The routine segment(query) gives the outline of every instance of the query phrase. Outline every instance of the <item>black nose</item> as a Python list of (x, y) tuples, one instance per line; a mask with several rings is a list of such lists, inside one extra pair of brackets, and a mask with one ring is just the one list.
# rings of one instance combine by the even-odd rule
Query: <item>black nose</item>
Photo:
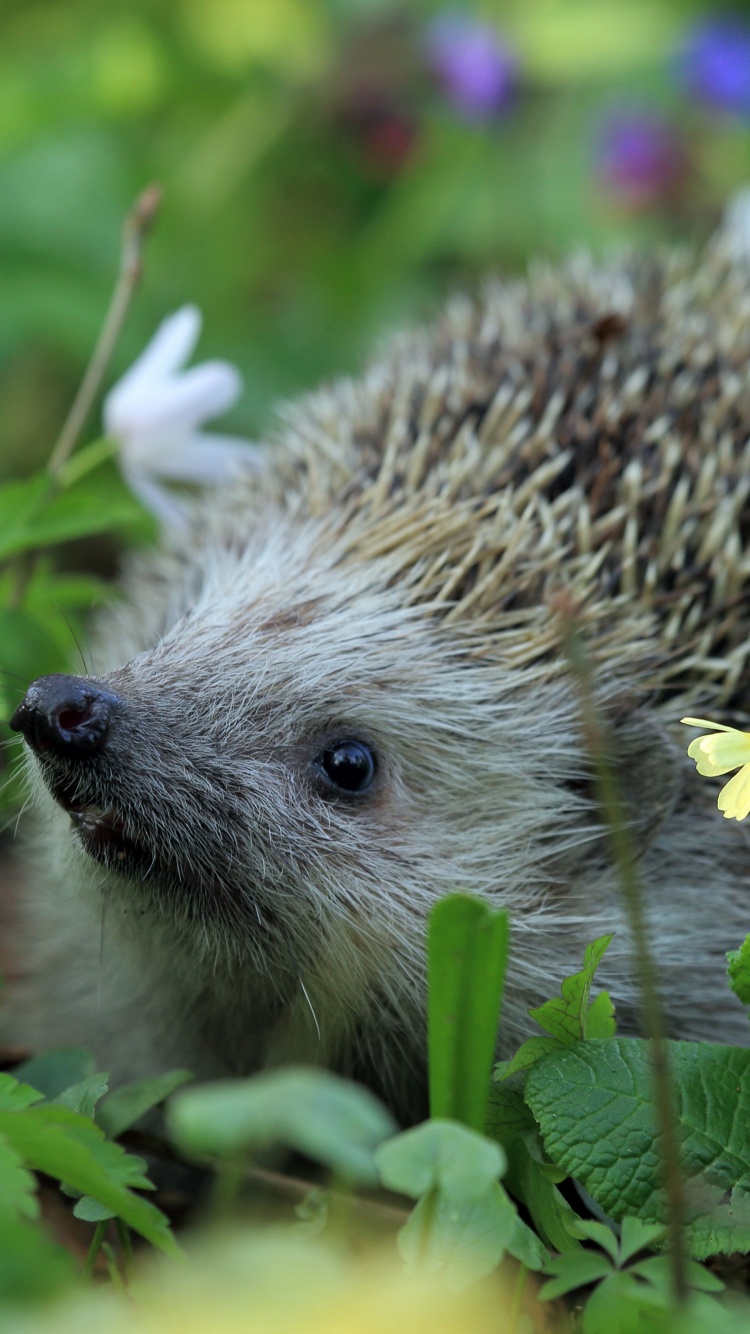
[(52, 674), (38, 679), (31, 684), (24, 699), (10, 719), (10, 728), (22, 733), (29, 746), (36, 752), (51, 751), (67, 759), (86, 758), (101, 749), (106, 737), (114, 707), (120, 702), (117, 697), (92, 680), (60, 674)]

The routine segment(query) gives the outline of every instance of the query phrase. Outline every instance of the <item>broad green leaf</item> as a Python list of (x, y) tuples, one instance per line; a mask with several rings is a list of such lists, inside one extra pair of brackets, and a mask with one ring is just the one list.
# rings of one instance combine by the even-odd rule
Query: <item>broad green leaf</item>
[(4, 1138), (0, 1137), (0, 1216), (25, 1217), (33, 1220), (37, 1218), (39, 1209), (36, 1193), (36, 1181), (33, 1175), (23, 1164), (21, 1157)]
[[(618, 1220), (628, 1213), (649, 1222), (664, 1222), (666, 1214), (648, 1048), (640, 1039), (615, 1039), (582, 1043), (544, 1058), (528, 1073), (525, 1096), (539, 1124), (548, 1154), (565, 1170), (576, 1177), (609, 1215)], [(696, 1258), (750, 1249), (750, 1050), (705, 1043), (669, 1042), (682, 1167), (688, 1192), (690, 1223), (687, 1236), (690, 1251)]]
[(502, 1062), (497, 1065), (490, 1088), (485, 1129), (487, 1135), (503, 1145), (512, 1138), (535, 1128), (534, 1118), (524, 1099), (524, 1080), (521, 1073), (505, 1078), (509, 1062)]
[(431, 1120), (396, 1136), (380, 1146), (375, 1156), (382, 1183), (388, 1188), (416, 1199), (437, 1187), (455, 1201), (470, 1202), (484, 1197), (489, 1188), (505, 1172), (506, 1158), (500, 1146), (460, 1124), (445, 1121)]
[(373, 1095), (360, 1086), (323, 1070), (292, 1067), (242, 1080), (224, 1081), (180, 1091), (169, 1101), (168, 1118), (175, 1140), (185, 1152), (195, 1155), (213, 1154), (236, 1159), (275, 1144), (284, 1144), (351, 1179), (367, 1183), (377, 1181), (373, 1150), (397, 1129), (389, 1113)]
[(740, 948), (727, 954), (728, 970), (730, 985), (734, 992), (744, 1005), (750, 1005), (750, 935), (748, 935)]
[(498, 1145), (457, 1123), (432, 1120), (392, 1138), (377, 1150), (376, 1159), (383, 1185), (419, 1201), (399, 1237), (399, 1249), (406, 1260), (443, 1272), (450, 1283), (462, 1285), (491, 1271), (507, 1249), (530, 1268), (539, 1269), (547, 1259), (545, 1248), (518, 1217), (516, 1207), (497, 1182), (505, 1167), (505, 1157)]
[(456, 1120), (481, 1133), (484, 1127), (492, 1065), (494, 1059), (508, 951), (509, 921), (506, 911), (493, 911), (482, 901), (463, 895), (454, 895), (440, 901), (430, 913), (428, 932), (428, 965), (429, 983), (428, 1028), (430, 1107), (432, 1117)]
[(454, 1196), (439, 1190), (429, 1193), (421, 1198), (398, 1236), (398, 1250), (409, 1267), (426, 1267), (429, 1271), (441, 1274), (449, 1286), (460, 1287), (482, 1278), (496, 1267), (514, 1237), (517, 1218), (515, 1207), (499, 1185), (493, 1184), (475, 1199), (456, 1201)]
[(36, 1102), (41, 1101), (43, 1094), (26, 1083), (22, 1083), (14, 1076), (4, 1072), (0, 1072), (0, 1111), (20, 1111)]
[(169, 1097), (175, 1090), (193, 1079), (193, 1075), (185, 1070), (175, 1070), (161, 1076), (132, 1083), (121, 1087), (109, 1094), (96, 1110), (95, 1119), (109, 1138), (116, 1139), (146, 1113)]
[(97, 1103), (108, 1090), (108, 1074), (95, 1074), (73, 1085), (62, 1092), (52, 1101), (54, 1105), (65, 1106), (86, 1117), (92, 1118)]
[(39, 1091), (40, 1095), (51, 1102), (67, 1089), (89, 1078), (96, 1073), (94, 1057), (83, 1048), (58, 1048), (33, 1058), (14, 1068), (14, 1075)]
[(24, 1109), (23, 1113), (0, 1110), (0, 1133), (29, 1167), (51, 1176), (100, 1201), (159, 1249), (172, 1254), (179, 1253), (165, 1216), (149, 1202), (134, 1194), (131, 1188), (149, 1189), (152, 1185), (142, 1174), (142, 1161), (128, 1155), (117, 1145), (106, 1140), (101, 1130), (90, 1120), (64, 1107), (49, 1105)]

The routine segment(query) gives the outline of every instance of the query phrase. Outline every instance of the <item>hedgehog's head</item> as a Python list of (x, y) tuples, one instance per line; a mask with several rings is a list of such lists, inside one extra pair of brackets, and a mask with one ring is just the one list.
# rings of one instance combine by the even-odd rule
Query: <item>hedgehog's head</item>
[(421, 991), (424, 920), (437, 897), (461, 888), (505, 901), (520, 920), (566, 886), (601, 835), (572, 687), (550, 659), (515, 664), (510, 649), (521, 632), (492, 644), (471, 617), (450, 617), (443, 602), (411, 596), (426, 567), (397, 565), (386, 549), (357, 559), (350, 531), (334, 536), (315, 522), (280, 515), (244, 550), (225, 542), (201, 550), (200, 565), (185, 561), (152, 567), (148, 616), (157, 616), (158, 587), (165, 588), (160, 624), (146, 619), (140, 575), (129, 602), (108, 614), (100, 637), (126, 664), (92, 677), (50, 676), (34, 682), (13, 720), (34, 753), (46, 788), (73, 825), (63, 836), (79, 866), (89, 865), (112, 907), (148, 923), (158, 916), (221, 969), (242, 966), (271, 979), (279, 997), (301, 979), (318, 995), (329, 984), (340, 1008), (352, 1012), (378, 985), (384, 1004)]

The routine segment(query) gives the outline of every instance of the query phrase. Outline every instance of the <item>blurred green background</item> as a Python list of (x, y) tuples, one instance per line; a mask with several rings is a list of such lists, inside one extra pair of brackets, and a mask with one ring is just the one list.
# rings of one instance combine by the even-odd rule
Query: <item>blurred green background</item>
[(750, 178), (750, 10), (661, 0), (502, 0), (475, 6), (396, 5), (377, 0), (94, 0), (22, 0), (0, 6), (0, 477), (19, 476), (47, 457), (98, 331), (117, 265), (120, 222), (138, 190), (154, 179), (164, 185), (164, 206), (146, 254), (145, 276), (114, 359), (113, 377), (138, 353), (162, 316), (187, 300), (198, 303), (206, 318), (199, 354), (227, 357), (241, 367), (247, 390), (225, 427), (253, 436), (263, 429), (275, 400), (358, 365), (384, 331), (431, 313), (446, 290), (475, 282), (484, 271), (518, 271), (531, 255), (626, 239), (639, 244), (706, 236), (733, 190)]

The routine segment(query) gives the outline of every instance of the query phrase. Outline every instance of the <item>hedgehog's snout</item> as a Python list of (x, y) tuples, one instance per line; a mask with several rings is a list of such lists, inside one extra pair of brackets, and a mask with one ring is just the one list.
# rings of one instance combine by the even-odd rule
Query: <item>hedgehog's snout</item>
[(37, 754), (52, 753), (66, 760), (85, 760), (102, 749), (106, 741), (113, 713), (121, 703), (120, 698), (93, 680), (61, 674), (52, 674), (38, 679), (31, 684), (24, 699), (10, 719), (10, 727), (23, 735), (30, 748)]

